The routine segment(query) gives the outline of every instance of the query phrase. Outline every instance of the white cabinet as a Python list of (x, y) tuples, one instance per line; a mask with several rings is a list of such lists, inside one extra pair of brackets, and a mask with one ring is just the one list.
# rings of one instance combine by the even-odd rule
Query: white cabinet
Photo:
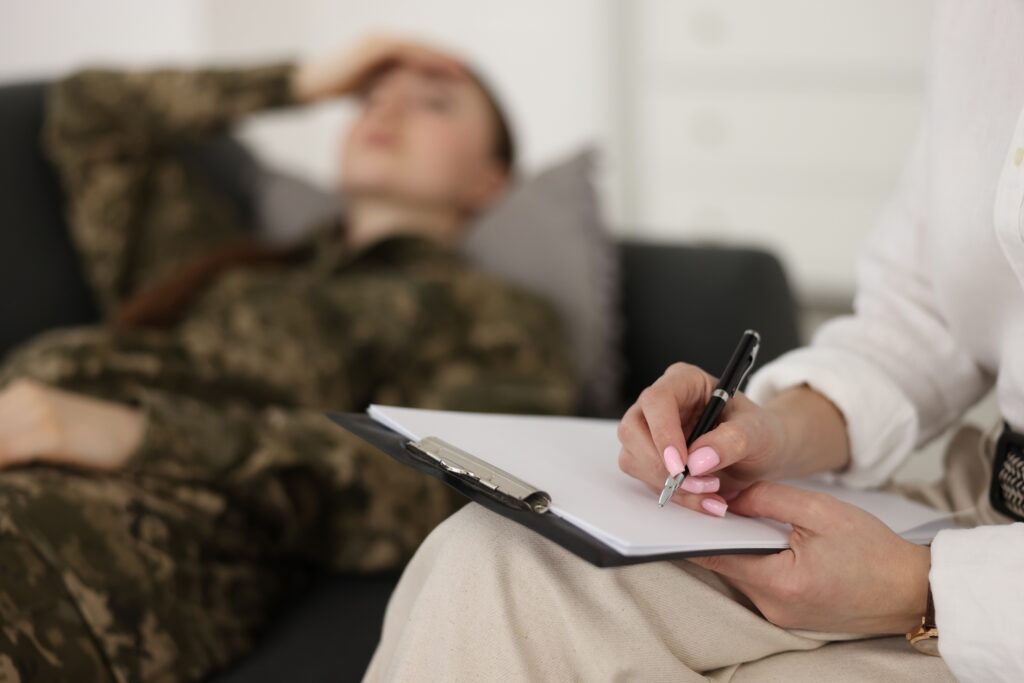
[(621, 6), (620, 131), (617, 157), (621, 162), (622, 224), (640, 237), (755, 243), (773, 248), (785, 259), (804, 298), (847, 297), (852, 290), (854, 263), (860, 245), (896, 181), (920, 115), (932, 0), (906, 0), (896, 3), (879, 0), (720, 0), (714, 1), (642, 0)]

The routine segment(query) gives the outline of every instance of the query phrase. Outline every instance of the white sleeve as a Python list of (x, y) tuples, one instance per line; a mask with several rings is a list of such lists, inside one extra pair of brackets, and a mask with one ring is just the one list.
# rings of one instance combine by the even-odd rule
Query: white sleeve
[(939, 533), (932, 544), (932, 567), (930, 576), (939, 634), (939, 649), (944, 661), (958, 680), (968, 683), (1019, 683), (1024, 677), (1024, 524), (1017, 523), (1009, 525), (980, 527), (967, 530), (946, 530)]
[(913, 449), (939, 433), (982, 396), (992, 382), (951, 334), (935, 298), (927, 244), (928, 234), (924, 208), (927, 192), (928, 136), (926, 124), (919, 135), (895, 196), (889, 202), (868, 241), (858, 267), (854, 314), (833, 320), (821, 328), (808, 348), (798, 349), (765, 366), (752, 377), (747, 394), (760, 404), (785, 389), (805, 384), (829, 398), (844, 415), (851, 452), (850, 468), (839, 475), (844, 484), (860, 487), (874, 486), (886, 480)]

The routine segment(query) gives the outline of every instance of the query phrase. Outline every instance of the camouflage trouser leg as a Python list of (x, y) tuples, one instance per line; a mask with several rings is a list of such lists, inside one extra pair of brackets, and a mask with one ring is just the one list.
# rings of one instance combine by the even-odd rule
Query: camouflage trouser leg
[[(262, 411), (256, 420), (235, 424), (216, 412), (215, 429), (227, 433), (253, 430), (258, 447), (227, 463), (216, 460), (221, 449), (203, 448), (203, 458), (173, 463), (186, 449), (169, 448), (166, 463), (158, 453), (149, 453), (147, 462), (116, 473), (92, 473), (42, 466), (0, 471), (0, 533), (36, 554), (13, 553), (1, 595), (0, 654), (29, 680), (93, 680), (90, 673), (62, 669), (98, 659), (115, 681), (194, 681), (250, 649), (254, 632), (269, 621), (274, 608), (309, 563), (353, 572), (398, 568), (432, 528), (462, 501), (440, 482), (401, 466), (334, 426), (319, 412)], [(225, 434), (196, 431), (212, 402), (186, 400), (185, 395), (216, 400), (234, 395), (251, 396), (248, 388), (197, 367), (171, 340), (157, 335), (119, 336), (99, 327), (50, 333), (20, 348), (0, 369), (0, 386), (24, 377), (110, 400), (128, 400), (140, 389), (170, 392), (162, 408), (177, 418), (175, 434), (186, 443), (220, 439)], [(37, 557), (47, 571), (45, 583), (62, 587), (62, 591), (41, 589), (24, 557)], [(2, 629), (9, 623), (28, 623), (45, 637), (37, 643), (23, 633)]]
[(25, 681), (52, 681), (75, 680), (105, 682), (113, 680), (101, 651), (61, 580), (58, 571), (47, 563), (29, 540), (10, 530), (0, 531), (0, 647), (0, 683), (21, 683)]
[[(256, 585), (241, 588), (239, 597), (249, 596), (263, 586), (271, 599), (275, 583), (243, 560), (253, 554), (239, 553), (237, 566), (216, 559), (220, 542), (227, 546), (245, 536), (244, 525), (236, 524), (234, 539), (229, 522), (224, 537), (215, 533), (218, 519), (227, 516), (224, 497), (206, 489), (136, 476), (96, 474), (41, 466), (0, 471), (0, 681), (75, 681), (194, 680), (246, 648), (253, 623), (267, 611), (260, 606), (245, 617), (231, 617), (232, 598), (220, 592), (234, 582), (249, 579)], [(168, 364), (170, 354), (150, 351), (147, 344), (124, 343), (104, 328), (82, 328), (51, 333), (21, 348), (0, 367), (0, 387), (25, 377), (72, 389), (88, 388), (92, 394), (121, 394), (120, 380), (139, 379), (133, 375), (157, 373)]]
[(255, 630), (267, 620), (285, 591), (283, 571), (257, 549), (270, 547), (272, 540), (253, 529), (216, 494), (206, 489), (112, 476), (89, 476), (47, 466), (0, 472), (0, 681), (193, 681), (225, 665), (250, 648)]

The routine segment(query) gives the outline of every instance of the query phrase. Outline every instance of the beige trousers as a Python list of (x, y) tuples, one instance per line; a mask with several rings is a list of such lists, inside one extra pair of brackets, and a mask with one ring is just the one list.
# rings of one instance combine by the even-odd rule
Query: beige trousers
[[(423, 544), (407, 568), (389, 604), (380, 642), (364, 681), (758, 681), (954, 681), (941, 659), (918, 654), (901, 636), (873, 638), (782, 629), (763, 619), (746, 599), (712, 574), (686, 561), (661, 562), (608, 569), (596, 568), (542, 537), (479, 506), (469, 505), (437, 528)], [(945, 482), (922, 489), (899, 489), (903, 494), (943, 509), (959, 511), (965, 525), (1007, 522), (987, 504), (987, 494), (993, 442), (974, 428), (966, 428), (957, 433), (946, 454)]]

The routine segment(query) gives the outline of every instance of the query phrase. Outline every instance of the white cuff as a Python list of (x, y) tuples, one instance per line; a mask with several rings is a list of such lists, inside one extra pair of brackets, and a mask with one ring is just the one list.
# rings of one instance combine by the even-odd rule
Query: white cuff
[(795, 349), (765, 366), (753, 375), (746, 393), (755, 402), (762, 404), (784, 390), (805, 384), (828, 398), (842, 413), (846, 422), (851, 454), (850, 466), (836, 476), (843, 485), (860, 488), (874, 487), (886, 481), (912, 451), (918, 431), (916, 410), (898, 387), (884, 372), (857, 354), (840, 349), (817, 347)]
[(940, 654), (958, 680), (966, 682), (1007, 683), (1024, 681), (1024, 559), (1024, 523), (1009, 525), (980, 527), (973, 529), (941, 531), (934, 540), (931, 550), (932, 564), (930, 580), (936, 612)]

